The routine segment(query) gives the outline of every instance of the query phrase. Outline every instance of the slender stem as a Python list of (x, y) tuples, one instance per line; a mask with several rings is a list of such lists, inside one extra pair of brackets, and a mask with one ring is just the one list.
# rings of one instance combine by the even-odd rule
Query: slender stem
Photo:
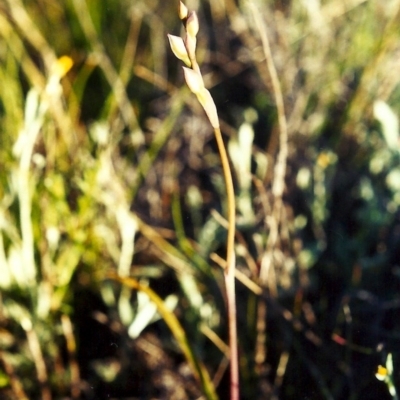
[(238, 356), (238, 348), (236, 314), (235, 279), (235, 254), (234, 250), (235, 230), (235, 213), (236, 211), (234, 190), (232, 176), (227, 154), (219, 124), (217, 112), (215, 104), (209, 92), (204, 86), (202, 75), (195, 56), (196, 44), (196, 36), (198, 29), (198, 22), (196, 13), (192, 12), (189, 14), (187, 9), (181, 1), (179, 15), (184, 23), (187, 35), (184, 40), (184, 45), (191, 64), (192, 71), (196, 72), (194, 85), (193, 82), (193, 76), (186, 75), (188, 68), (185, 68), (185, 77), (188, 85), (191, 90), (197, 97), (204, 109), (213, 127), (222, 165), (227, 194), (228, 227), (226, 264), (224, 274), (226, 290), (230, 355), (230, 400), (239, 400), (239, 379)]
[(226, 257), (227, 261), (224, 275), (226, 288), (228, 314), (229, 334), (230, 356), (230, 377), (231, 393), (230, 400), (239, 400), (239, 379), (238, 356), (237, 326), (236, 323), (236, 306), (235, 283), (235, 254), (234, 250), (235, 228), (235, 202), (234, 189), (231, 171), (226, 150), (221, 133), (220, 128), (214, 128), (214, 131), (220, 155), (227, 192), (228, 218), (227, 253)]

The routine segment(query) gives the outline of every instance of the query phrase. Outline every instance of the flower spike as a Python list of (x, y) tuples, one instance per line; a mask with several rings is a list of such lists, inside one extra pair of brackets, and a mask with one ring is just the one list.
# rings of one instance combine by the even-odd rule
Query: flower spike
[(197, 15), (195, 11), (189, 11), (184, 4), (180, 2), (179, 14), (186, 31), (186, 35), (184, 39), (171, 35), (168, 36), (172, 50), (177, 57), (186, 63), (187, 67), (183, 67), (185, 79), (189, 88), (196, 96), (203, 108), (213, 128), (220, 156), (226, 186), (228, 223), (226, 266), (224, 272), (227, 302), (230, 357), (230, 383), (231, 393), (230, 400), (239, 400), (239, 379), (238, 348), (236, 318), (235, 275), (235, 201), (235, 196), (231, 170), (219, 123), (218, 115), (215, 103), (209, 91), (205, 87), (199, 66), (197, 62), (195, 53), (197, 41), (196, 37), (199, 30), (199, 23)]

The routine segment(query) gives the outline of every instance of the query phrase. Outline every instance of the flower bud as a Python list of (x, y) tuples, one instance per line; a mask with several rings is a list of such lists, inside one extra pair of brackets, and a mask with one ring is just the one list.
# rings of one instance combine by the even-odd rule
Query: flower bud
[(199, 23), (197, 15), (198, 14), (194, 11), (190, 11), (187, 18), (186, 25), (186, 31), (188, 35), (194, 38), (195, 38), (199, 30)]
[(183, 40), (181, 37), (176, 36), (168, 34), (168, 38), (170, 43), (170, 46), (175, 56), (182, 61), (189, 67), (191, 66), (191, 61), (190, 61), (188, 53)]
[(203, 88), (197, 95), (197, 97), (199, 101), (203, 107), (211, 124), (214, 129), (219, 128), (219, 121), (216, 106), (212, 97), (210, 93), (207, 89)]
[(193, 93), (197, 95), (204, 89), (204, 85), (203, 80), (200, 74), (189, 68), (183, 67), (184, 71), (184, 74), (186, 82), (189, 88)]
[(186, 49), (190, 60), (194, 60), (196, 58), (195, 53), (197, 41), (196, 37), (187, 34), (184, 40), (184, 45)]
[(178, 14), (179, 12), (179, 18), (182, 20), (184, 20), (188, 18), (188, 12), (189, 14), (187, 7), (180, 1), (179, 9)]

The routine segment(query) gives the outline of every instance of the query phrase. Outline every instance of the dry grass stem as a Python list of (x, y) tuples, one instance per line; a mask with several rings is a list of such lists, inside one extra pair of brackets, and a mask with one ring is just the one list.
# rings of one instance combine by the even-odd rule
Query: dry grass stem
[[(288, 132), (283, 95), (278, 75), (273, 59), (267, 33), (265, 28), (265, 24), (262, 19), (261, 14), (254, 2), (250, 2), (251, 11), (262, 42), (263, 51), (271, 83), (278, 116), (279, 138), (279, 149), (277, 159), (275, 165), (272, 186), (273, 201), (272, 210), (272, 217), (276, 221), (271, 226), (266, 252), (271, 255), (278, 241), (279, 226), (283, 204), (282, 198), (285, 186), (286, 166), (288, 154)], [(269, 266), (266, 265), (260, 272), (260, 279), (264, 284), (268, 282), (268, 276), (265, 272), (269, 270)]]

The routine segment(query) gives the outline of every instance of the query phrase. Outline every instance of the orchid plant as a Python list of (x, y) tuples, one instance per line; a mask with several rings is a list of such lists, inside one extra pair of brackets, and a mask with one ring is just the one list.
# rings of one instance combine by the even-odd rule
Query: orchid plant
[(227, 246), (226, 262), (224, 272), (228, 314), (229, 334), (230, 362), (230, 376), (231, 400), (235, 400), (239, 399), (239, 380), (236, 319), (235, 274), (235, 251), (234, 247), (235, 233), (235, 197), (232, 176), (227, 153), (223, 140), (218, 117), (216, 106), (210, 93), (205, 87), (202, 75), (195, 55), (197, 40), (197, 36), (199, 29), (199, 21), (196, 11), (189, 11), (187, 7), (180, 1), (179, 12), (179, 16), (184, 26), (186, 33), (184, 38), (172, 35), (168, 35), (171, 48), (176, 57), (182, 61), (187, 66), (183, 67), (185, 80), (191, 92), (195, 94), (198, 100), (202, 106), (213, 128), (219, 151), (225, 181), (227, 197), (227, 217), (228, 223)]

